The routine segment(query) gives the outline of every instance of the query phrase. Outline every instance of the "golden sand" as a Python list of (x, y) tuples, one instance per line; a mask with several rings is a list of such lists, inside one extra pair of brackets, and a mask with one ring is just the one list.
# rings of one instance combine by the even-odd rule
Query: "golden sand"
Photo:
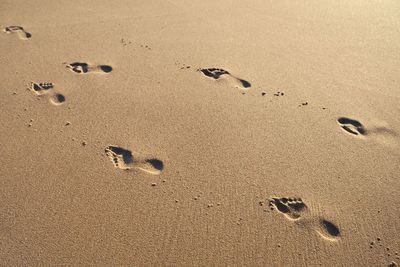
[(237, 1), (132, 0), (104, 1), (1, 0), (0, 5), (0, 140), (1, 144), (0, 177), (0, 266), (391, 266), (400, 262), (400, 1), (267, 1), (263, 0)]

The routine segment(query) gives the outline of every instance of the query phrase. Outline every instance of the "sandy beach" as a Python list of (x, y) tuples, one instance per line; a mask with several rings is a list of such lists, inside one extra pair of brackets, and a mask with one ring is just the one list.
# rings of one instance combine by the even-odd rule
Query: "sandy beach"
[(400, 2), (392, 0), (377, 1), (345, 0), (333, 1), (271, 1), (267, 0), (233, 1), (135, 0), (99, 1), (0, 0), (0, 140), (1, 146), (0, 173), (0, 266), (399, 266), (400, 255)]

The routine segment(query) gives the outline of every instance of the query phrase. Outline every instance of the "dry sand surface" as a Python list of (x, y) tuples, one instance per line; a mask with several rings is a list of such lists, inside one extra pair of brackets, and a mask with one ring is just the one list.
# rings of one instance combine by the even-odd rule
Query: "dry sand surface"
[(121, 266), (398, 266), (400, 253), (400, 2), (396, 0), (369, 1), (359, 0), (281, 0), (218, 1), (154, 0), (98, 1), (0, 0), (0, 134), (1, 148), (0, 171), (0, 266), (7, 266)]

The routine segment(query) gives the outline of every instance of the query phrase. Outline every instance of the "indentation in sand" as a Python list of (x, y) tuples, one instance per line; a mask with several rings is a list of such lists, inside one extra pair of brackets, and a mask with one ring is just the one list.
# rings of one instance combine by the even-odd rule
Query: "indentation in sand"
[(366, 129), (364, 127), (359, 121), (352, 119), (344, 117), (340, 117), (337, 121), (343, 130), (353, 135), (366, 135), (367, 133)]
[(20, 39), (25, 40), (30, 39), (32, 35), (28, 32), (25, 31), (23, 27), (19, 26), (7, 26), (3, 31), (9, 34), (16, 33)]
[(66, 66), (67, 68), (74, 72), (79, 74), (92, 73), (110, 73), (113, 69), (111, 66), (107, 65), (101, 65), (91, 66), (90, 64), (82, 62), (74, 62), (67, 65)]
[(281, 198), (272, 198), (269, 203), (271, 207), (272, 206), (276, 207), (277, 210), (285, 215), (288, 219), (295, 220), (299, 219), (304, 212), (307, 211), (307, 207), (301, 199), (302, 198), (289, 198), (283, 197)]
[[(350, 134), (354, 136), (360, 136), (358, 137), (368, 136), (368, 139), (378, 143), (396, 148), (399, 144), (399, 138), (397, 132), (389, 128), (384, 125), (377, 125), (368, 127), (368, 130), (361, 122), (357, 120), (345, 117), (341, 117), (337, 119), (338, 123), (345, 132)], [(382, 124), (384, 122), (378, 122), (378, 124)]]
[(53, 89), (53, 87), (54, 87), (52, 83), (41, 83), (31, 82), (30, 89), (38, 95), (43, 95), (49, 92), (49, 90)]
[(305, 203), (301, 198), (291, 197), (273, 197), (268, 200), (270, 208), (273, 210), (276, 210), (280, 213), (284, 214), (289, 221), (293, 221), (297, 223), (304, 225), (309, 228), (313, 229), (322, 237), (326, 240), (333, 241), (337, 241), (340, 236), (340, 230), (335, 224), (330, 221), (320, 217), (316, 215), (309, 211), (309, 209)]
[(53, 91), (54, 87), (54, 83), (43, 83), (31, 82), (29, 89), (39, 96), (46, 96), (52, 104), (56, 105), (60, 105), (64, 103), (66, 99), (64, 95), (60, 93), (54, 92)]
[(160, 174), (164, 167), (163, 161), (153, 158), (146, 158), (138, 155), (134, 156), (130, 150), (126, 149), (116, 146), (110, 145), (105, 148), (105, 152), (115, 167), (125, 170), (138, 169), (151, 174), (156, 175)]
[(224, 77), (225, 78), (234, 86), (241, 89), (248, 89), (251, 87), (251, 83), (243, 79), (237, 77), (233, 75), (229, 72), (223, 69), (219, 68), (206, 68), (202, 69), (197, 70), (202, 73), (202, 74), (215, 80), (219, 80), (223, 78)]
[(65, 101), (65, 96), (59, 93), (54, 93), (50, 98), (50, 102), (55, 105), (60, 105), (64, 103)]
[(336, 225), (329, 221), (324, 219), (320, 219), (319, 222), (319, 228), (317, 228), (317, 232), (324, 238), (329, 240), (334, 241), (340, 236), (340, 231), (338, 227)]

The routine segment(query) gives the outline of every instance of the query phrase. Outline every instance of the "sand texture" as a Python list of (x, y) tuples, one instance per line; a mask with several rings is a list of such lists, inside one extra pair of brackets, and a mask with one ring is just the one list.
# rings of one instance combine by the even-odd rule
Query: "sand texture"
[(250, 0), (246, 1), (127, 0), (105, 1), (0, 0), (0, 138), (1, 148), (0, 171), (0, 266), (397, 266), (400, 262), (400, 2), (396, 0), (370, 1), (359, 0), (293, 1)]

